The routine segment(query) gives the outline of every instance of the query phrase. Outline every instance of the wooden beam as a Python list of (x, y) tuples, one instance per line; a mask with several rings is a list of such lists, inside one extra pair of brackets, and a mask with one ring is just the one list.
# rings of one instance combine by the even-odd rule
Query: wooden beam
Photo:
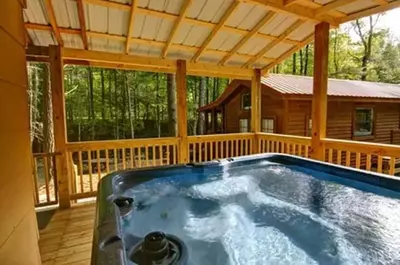
[(40, 46), (30, 45), (28, 45), (25, 51), (26, 55), (37, 57), (49, 57), (49, 47)]
[(51, 0), (44, 0), (45, 4), (48, 18), (49, 18), (49, 22), (58, 43), (58, 45), (62, 46), (64, 45), (63, 42), (60, 32), (57, 25), (56, 19), (54, 13), (54, 11)]
[(289, 35), (303, 24), (306, 23), (302, 20), (298, 20), (287, 29), (275, 40), (271, 42), (260, 51), (256, 54), (256, 56), (247, 62), (245, 63), (243, 67), (248, 67), (259, 60), (260, 59), (271, 49), (280, 43), (289, 36)]
[(330, 25), (327, 23), (320, 23), (315, 28), (314, 57), (313, 91), (312, 110), (312, 129), (311, 152), (311, 158), (323, 161), (325, 158), (325, 150), (321, 140), (326, 137), (327, 102), (328, 76), (328, 67), (329, 45), (329, 33)]
[(137, 7), (138, 0), (132, 0), (132, 3), (129, 16), (129, 20), (127, 36), (126, 43), (125, 53), (128, 54), (129, 54), (130, 45), (131, 39), (131, 37), (133, 33), (135, 14)]
[(313, 21), (318, 22), (324, 21), (329, 23), (334, 26), (338, 26), (336, 19), (330, 16), (324, 16), (319, 17), (315, 16), (313, 9), (298, 5), (285, 5), (284, 0), (240, 0), (249, 2), (248, 1), (256, 3), (265, 6), (269, 9), (276, 12), (284, 14), (293, 15), (297, 16), (300, 19), (305, 20), (309, 20)]
[(211, 33), (203, 43), (201, 47), (196, 53), (192, 59), (193, 62), (196, 62), (204, 51), (205, 51), (208, 45), (209, 45), (213, 38), (219, 31), (224, 25), (229, 18), (230, 16), (236, 9), (239, 5), (240, 2), (235, 0), (230, 6)]
[(395, 0), (385, 5), (381, 5), (376, 7), (353, 13), (347, 16), (340, 19), (339, 21), (340, 25), (341, 23), (345, 23), (353, 20), (381, 13), (400, 7), (400, 0)]
[(235, 54), (239, 51), (239, 49), (243, 47), (248, 40), (257, 34), (259, 30), (276, 16), (276, 12), (268, 12), (253, 28), (250, 32), (235, 45), (231, 50), (219, 63), (219, 65), (223, 65)]
[[(93, 51), (89, 51), (77, 49), (63, 48), (64, 59), (71, 60), (97, 62), (99, 66), (104, 63), (109, 67), (111, 63), (117, 66), (128, 66), (132, 69), (147, 71), (162, 72), (170, 73), (175, 71), (176, 67), (176, 60), (130, 55)], [(234, 78), (247, 79), (251, 79), (252, 71), (249, 69), (245, 69), (237, 67), (218, 66), (213, 64), (203, 63), (187, 63), (187, 70), (190, 75), (197, 75)]]
[(296, 4), (300, 3), (301, 2), (303, 1), (301, 0), (283, 0), (284, 4), (282, 4), (286, 7)]
[(191, 0), (184, 0), (180, 13), (173, 26), (167, 40), (165, 47), (163, 49), (161, 58), (165, 58), (168, 52), (168, 50), (172, 43), (172, 41), (184, 19), (186, 16), (186, 14), (192, 2)]
[(388, 4), (388, 0), (374, 0), (377, 4), (381, 5), (385, 5)]
[(335, 1), (334, 1), (322, 6), (319, 8), (315, 10), (315, 16), (319, 16), (326, 13), (351, 3), (359, 0), (337, 0)]
[(262, 75), (266, 74), (269, 70), (270, 69), (272, 68), (283, 61), (283, 60), (287, 59), (289, 55), (295, 52), (314, 40), (314, 33), (312, 33), (297, 45), (287, 51), (271, 63), (266, 66), (262, 69)]
[(70, 197), (67, 158), (66, 145), (67, 139), (65, 113), (64, 86), (63, 58), (61, 46), (50, 46), (49, 49), (51, 81), (51, 92), (53, 111), (53, 117), (55, 152), (61, 153), (61, 155), (56, 157), (56, 167), (59, 197), (59, 202), (60, 208), (70, 208)]
[(176, 67), (176, 83), (177, 105), (178, 135), (180, 139), (179, 145), (178, 160), (180, 164), (188, 163), (188, 155), (187, 122), (187, 99), (186, 76), (186, 61), (182, 60), (178, 60)]
[[(251, 132), (253, 133), (257, 133), (261, 132), (261, 96), (261, 73), (260, 69), (254, 69), (251, 84)], [(253, 153), (258, 153), (259, 151), (258, 141), (257, 137), (255, 137), (253, 143)]]
[(81, 35), (84, 46), (84, 49), (88, 50), (88, 43), (86, 26), (84, 12), (84, 7), (83, 0), (76, 0), (77, 2), (77, 7), (78, 15), (81, 31)]

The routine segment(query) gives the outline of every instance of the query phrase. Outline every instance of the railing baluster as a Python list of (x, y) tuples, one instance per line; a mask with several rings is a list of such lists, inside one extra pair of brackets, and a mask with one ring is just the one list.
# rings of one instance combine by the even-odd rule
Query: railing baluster
[(389, 168), (389, 175), (390, 175), (394, 176), (395, 174), (395, 164), (396, 158), (392, 157), (390, 157)]
[(193, 157), (193, 162), (196, 163), (197, 161), (197, 143), (193, 143), (192, 145)]
[(378, 173), (382, 173), (383, 161), (383, 157), (379, 155), (378, 157), (377, 170)]
[(87, 152), (88, 156), (88, 161), (89, 177), (90, 190), (91, 192), (93, 191), (93, 187), (92, 172), (92, 163), (91, 156), (91, 152), (90, 150)]
[(101, 177), (101, 171), (100, 156), (100, 150), (96, 150), (97, 162), (97, 167), (98, 177), (98, 181), (100, 181)]
[(203, 153), (203, 143), (201, 142), (197, 143), (199, 144), (199, 153), (198, 157), (199, 159), (199, 163), (202, 163), (203, 161), (202, 157)]
[(152, 157), (153, 165), (151, 166), (156, 166), (156, 158), (155, 145), (152, 145)]
[(346, 151), (346, 166), (349, 167), (350, 167), (350, 161), (351, 155), (350, 151)]
[(117, 149), (114, 149), (114, 171), (117, 171), (118, 169), (118, 156)]
[(158, 145), (158, 154), (160, 161), (160, 165), (163, 165), (163, 147), (165, 146), (161, 145)]
[(366, 169), (367, 171), (371, 171), (371, 154), (367, 154), (366, 159)]
[(341, 165), (342, 153), (342, 151), (341, 150), (337, 150), (337, 164), (340, 165)]
[(170, 161), (171, 163), (170, 158), (170, 150), (171, 146), (169, 145), (167, 145), (166, 148), (167, 148), (166, 151), (167, 161), (167, 165), (170, 165)]
[[(138, 153), (139, 167), (142, 167), (142, 147), (138, 147)], [(144, 148), (146, 148), (145, 146)]]
[(234, 140), (230, 140), (230, 153), (229, 151), (230, 157), (234, 157), (234, 152), (233, 154), (234, 150)]
[(130, 150), (130, 167), (133, 168), (134, 168), (134, 163), (135, 151), (133, 147), (131, 147)]
[(123, 169), (126, 169), (126, 159), (125, 148), (122, 148), (122, 165)]
[(45, 182), (46, 198), (46, 202), (50, 202), (50, 198), (49, 181), (49, 171), (48, 162), (48, 158), (47, 156), (43, 156), (44, 168)]
[(110, 173), (110, 169), (109, 156), (109, 151), (107, 148), (105, 151), (106, 167), (106, 173), (108, 174)]
[(247, 155), (248, 153), (248, 147), (247, 140), (245, 139), (243, 140), (244, 144), (244, 151), (245, 153), (243, 154)]
[(172, 151), (173, 149), (173, 164), (176, 164), (177, 154), (177, 145), (174, 144), (173, 147)]
[(328, 162), (331, 163), (332, 163), (333, 157), (333, 151), (334, 150), (330, 149), (328, 151)]
[(149, 149), (148, 151), (149, 147), (147, 144), (145, 147), (145, 154), (146, 166), (149, 166), (149, 158), (150, 160), (149, 155)]
[(235, 155), (236, 157), (239, 156), (239, 142), (237, 141), (240, 141), (236, 139), (235, 142), (235, 147), (236, 145), (235, 151)]
[(208, 142), (204, 142), (204, 161), (209, 161), (208, 156)]
[(34, 184), (35, 192), (34, 191), (35, 204), (36, 204), (40, 203), (39, 192), (38, 182), (37, 169), (37, 158), (35, 157), (33, 157), (33, 165), (32, 163), (33, 169)]
[(356, 155), (356, 168), (359, 169), (360, 169), (361, 159), (361, 154), (357, 152)]
[(84, 192), (83, 187), (83, 164), (82, 153), (80, 150), (78, 153), (79, 166), (79, 170), (80, 184), (79, 183), (80, 187), (79, 187), (80, 189), (82, 194)]

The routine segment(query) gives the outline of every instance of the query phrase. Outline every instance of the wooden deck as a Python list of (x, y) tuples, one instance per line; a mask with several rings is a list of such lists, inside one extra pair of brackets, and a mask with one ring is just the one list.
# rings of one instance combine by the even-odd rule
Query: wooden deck
[(95, 204), (93, 203), (73, 207), (70, 209), (56, 212), (45, 229), (40, 230), (40, 237), (39, 244), (42, 261), (42, 265), (64, 265), (68, 264), (81, 265), (90, 265), (91, 249), (95, 210)]

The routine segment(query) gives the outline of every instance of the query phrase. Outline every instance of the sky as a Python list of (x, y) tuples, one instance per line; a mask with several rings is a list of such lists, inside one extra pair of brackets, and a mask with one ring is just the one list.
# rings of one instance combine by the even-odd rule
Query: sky
[[(382, 14), (380, 17), (377, 24), (377, 28), (389, 28), (390, 31), (394, 38), (398, 41), (400, 41), (400, 8), (398, 8), (385, 12), (383, 16)], [(350, 30), (350, 34), (353, 39), (358, 41), (359, 37), (355, 34), (354, 30)], [(340, 26), (344, 28), (349, 27), (349, 23), (347, 23), (342, 26)]]

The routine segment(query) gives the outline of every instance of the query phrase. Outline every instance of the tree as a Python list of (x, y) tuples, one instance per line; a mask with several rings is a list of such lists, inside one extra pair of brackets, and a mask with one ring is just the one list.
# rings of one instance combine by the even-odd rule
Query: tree
[(175, 75), (171, 74), (167, 74), (167, 97), (168, 105), (167, 103), (168, 109), (168, 121), (169, 135), (172, 136), (176, 136), (177, 134), (177, 119), (176, 98), (176, 90)]
[[(202, 107), (205, 103), (205, 97), (206, 81), (205, 77), (200, 77), (199, 93), (198, 102), (198, 107)], [(204, 134), (204, 129), (205, 117), (203, 112), (198, 112), (198, 116), (197, 123), (198, 121), (197, 128), (197, 134), (200, 135)]]

